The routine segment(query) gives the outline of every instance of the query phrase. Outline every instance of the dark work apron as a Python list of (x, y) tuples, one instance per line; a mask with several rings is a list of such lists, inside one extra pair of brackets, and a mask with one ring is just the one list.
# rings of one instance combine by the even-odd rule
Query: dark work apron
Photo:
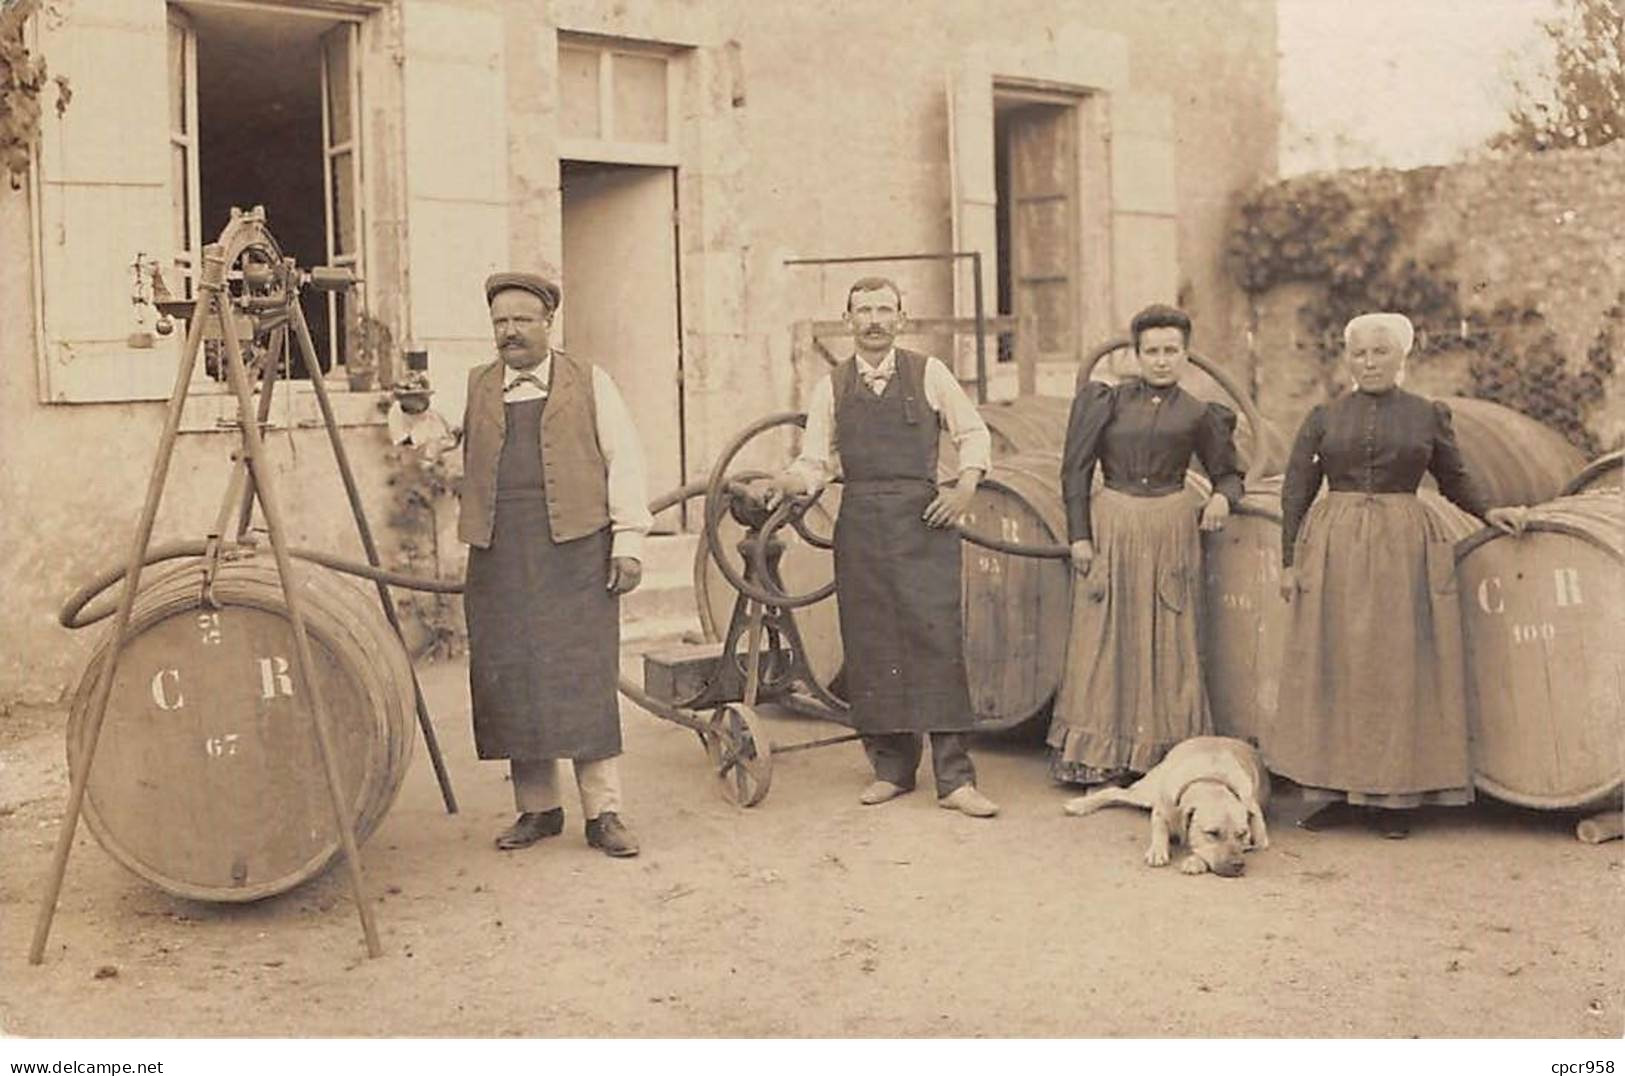
[(597, 760), (620, 754), (622, 748), (617, 691), (620, 601), (606, 587), (612, 535), (609, 527), (582, 538), (559, 544), (553, 542), (544, 485), (540, 428), (545, 399), (506, 403), (506, 433), (497, 473), (495, 523), (490, 548), (470, 547), (464, 598), (470, 641), (470, 679), (476, 749), (480, 759), (516, 758)]
[(968, 731), (974, 723), (962, 650), (960, 540), (955, 528), (932, 528), (920, 517), (936, 495), (935, 477), (939, 431), (937, 416), (924, 397), (924, 357), (898, 349), (897, 370), (880, 396), (860, 382), (854, 358), (836, 369), (833, 378), (836, 438), (845, 483), (834, 535), (834, 561), (851, 725), (861, 733)]

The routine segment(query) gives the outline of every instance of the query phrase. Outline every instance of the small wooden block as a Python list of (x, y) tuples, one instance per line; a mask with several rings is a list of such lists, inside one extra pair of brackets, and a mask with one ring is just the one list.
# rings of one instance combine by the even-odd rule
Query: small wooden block
[(1598, 844), (1622, 837), (1625, 833), (1625, 815), (1619, 809), (1600, 813), (1582, 820), (1576, 825), (1576, 837), (1585, 843)]
[(687, 643), (644, 653), (643, 689), (654, 698), (667, 702), (679, 702), (692, 698), (705, 688), (712, 678), (722, 654), (722, 642), (708, 643)]

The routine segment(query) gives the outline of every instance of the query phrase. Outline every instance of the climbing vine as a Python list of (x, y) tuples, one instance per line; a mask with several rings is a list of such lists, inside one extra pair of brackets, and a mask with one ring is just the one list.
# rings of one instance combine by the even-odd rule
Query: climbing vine
[(1345, 390), (1341, 365), (1343, 325), (1356, 314), (1378, 309), (1406, 312), (1418, 329), (1412, 362), (1423, 362), (1443, 352), (1468, 352), (1469, 394), (1504, 404), (1549, 424), (1587, 453), (1599, 448), (1584, 420), (1601, 401), (1604, 379), (1614, 371), (1614, 358), (1625, 339), (1625, 295), (1605, 316), (1604, 324), (1584, 356), (1569, 357), (1534, 302), (1504, 303), (1485, 314), (1462, 303), (1454, 250), (1446, 243), (1419, 254), (1409, 241), (1435, 189), (1441, 169), (1368, 170), (1312, 175), (1283, 181), (1252, 192), (1240, 206), (1226, 246), (1226, 268), (1239, 287), (1256, 297), (1285, 284), (1311, 284), (1313, 297), (1298, 310), (1302, 330), (1313, 345), (1329, 395)]
[[(426, 454), (410, 446), (395, 446), (386, 453), (391, 494), (388, 523), (395, 534), (403, 571), (416, 576), (437, 577), (439, 573), (439, 513), (454, 501), (457, 480), (440, 455)], [(417, 591), (398, 591), (398, 608), (404, 624), (415, 624), (426, 637), (417, 650), (438, 657), (455, 657), (462, 652), (464, 641), (457, 616), (455, 596)]]
[(64, 76), (49, 77), (45, 57), (35, 55), (26, 47), (23, 30), (26, 20), (41, 9), (41, 0), (16, 0), (0, 5), (0, 165), (7, 172), (12, 190), (20, 189), (30, 166), (31, 154), (40, 137), (41, 96), (47, 86), (54, 84), (56, 89), (54, 106), (59, 117), (65, 112), (72, 95), (68, 81)]

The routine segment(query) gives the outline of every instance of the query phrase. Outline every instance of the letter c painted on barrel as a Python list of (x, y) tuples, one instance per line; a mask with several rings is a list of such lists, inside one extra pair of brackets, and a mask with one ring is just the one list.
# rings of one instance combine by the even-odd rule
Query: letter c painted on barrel
[[(179, 688), (179, 669), (160, 669), (153, 678), (151, 685), (151, 693), (155, 703), (161, 710), (170, 711), (181, 709), (184, 704), (184, 697)], [(172, 701), (166, 687), (166, 678), (172, 679), (176, 690)]]
[[(1501, 592), (1502, 583), (1498, 576), (1490, 576), (1482, 580), (1477, 589), (1478, 603), (1485, 613), (1498, 614), (1504, 611), (1504, 598)], [(1493, 597), (1491, 589), (1493, 585)]]

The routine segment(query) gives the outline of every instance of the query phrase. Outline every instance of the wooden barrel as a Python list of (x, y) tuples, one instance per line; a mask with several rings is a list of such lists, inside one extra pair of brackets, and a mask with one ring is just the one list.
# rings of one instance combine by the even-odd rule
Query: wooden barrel
[(1061, 451), (1063, 444), (1072, 401), (1066, 398), (1035, 395), (981, 405), (978, 409), (989, 429), (995, 457), (1034, 451)]
[(1535, 505), (1560, 495), (1572, 476), (1582, 469), (1585, 462), (1583, 454), (1558, 432), (1521, 413), (1491, 401), (1464, 397), (1441, 397), (1451, 410), (1457, 442), (1471, 474), (1483, 487), (1490, 505)]
[[(1070, 625), (1071, 572), (1067, 561), (999, 553), (966, 542), (962, 551), (964, 653), (972, 705), (980, 729), (1010, 728), (1039, 714), (1050, 702), (1060, 682)], [(1060, 455), (1053, 451), (1016, 454), (997, 460), (979, 487), (963, 525), (974, 532), (1026, 544), (1066, 544), (1066, 516), (1060, 492)]]
[[(1072, 574), (1068, 560), (996, 552), (967, 542), (962, 551), (964, 653), (972, 705), (979, 729), (994, 730), (1013, 727), (1046, 712), (1060, 684), (1070, 630)], [(1029, 545), (1067, 545), (1067, 525), (1060, 485), (1060, 455), (1055, 451), (1022, 453), (998, 460), (979, 487), (964, 526), (974, 532)], [(1206, 478), (1193, 471), (1186, 474), (1194, 512), (1211, 490)], [(1097, 470), (1096, 489), (1102, 484)]]
[[(1014, 454), (1037, 451), (1061, 452), (1072, 400), (1059, 397), (1030, 396), (980, 405), (978, 410), (989, 430), (992, 456), (996, 460)], [(958, 455), (950, 435), (944, 430), (939, 439), (938, 482), (944, 483), (953, 481), (959, 472)]]
[[(838, 594), (793, 612), (814, 678), (824, 689), (833, 691), (843, 660), (838, 618)], [(695, 596), (701, 610), (701, 621), (711, 642), (721, 641), (726, 633), (738, 595), (717, 566), (702, 535), (695, 559)], [(792, 528), (782, 528), (777, 534), (786, 546), (779, 567), (787, 588), (793, 593), (808, 593), (824, 585), (833, 577), (833, 553), (805, 542)], [(831, 539), (842, 487), (832, 482), (805, 516), (806, 529), (819, 536)], [(746, 531), (731, 515), (724, 514), (717, 532), (733, 566), (743, 575), (745, 565), (736, 547)]]
[[(1290, 608), (1279, 593), (1281, 545), (1281, 476), (1271, 476), (1247, 487), (1243, 500), (1222, 531), (1203, 534), (1206, 585), (1202, 645), (1204, 675), (1217, 734), (1261, 743), (1277, 713)], [(1479, 530), (1480, 523), (1432, 490), (1418, 492), (1424, 506), (1447, 534), (1459, 540)]]
[(1203, 534), (1203, 567), (1206, 585), (1202, 640), (1203, 669), (1216, 732), (1258, 744), (1276, 710), (1289, 606), (1280, 596), (1281, 477), (1277, 475), (1248, 486), (1242, 501), (1221, 531)]
[[(86, 822), (102, 846), (124, 866), (173, 895), (208, 901), (243, 902), (281, 893), (320, 873), (339, 853), (338, 834), (305, 690), (294, 676), (294, 641), (275, 564), (257, 559), (223, 562), (212, 586), (216, 608), (201, 603), (202, 561), (153, 571), (136, 599), (128, 640), (119, 658), (84, 805)], [(411, 665), (397, 637), (382, 618), (376, 596), (321, 568), (298, 564), (297, 583), (345, 794), (358, 842), (374, 831), (396, 796), (411, 757), (415, 704)], [(68, 763), (76, 775), (82, 764), (87, 711), (106, 653), (106, 643), (92, 657), (73, 701), (67, 729)]]
[(1625, 510), (1617, 493), (1593, 492), (1560, 498), (1532, 509), (1528, 530), (1521, 538), (1485, 530), (1459, 550), (1458, 575), (1466, 640), (1469, 714), (1477, 786), (1489, 794), (1520, 805), (1543, 808), (1582, 807), (1619, 794), (1625, 746), (1625, 667), (1619, 642), (1623, 591), (1620, 561), (1625, 560)]
[(1622, 489), (1622, 462), (1625, 458), (1625, 452), (1616, 450), (1595, 459), (1587, 465), (1567, 483), (1563, 491), (1564, 495), (1596, 491), (1606, 491), (1618, 494)]

